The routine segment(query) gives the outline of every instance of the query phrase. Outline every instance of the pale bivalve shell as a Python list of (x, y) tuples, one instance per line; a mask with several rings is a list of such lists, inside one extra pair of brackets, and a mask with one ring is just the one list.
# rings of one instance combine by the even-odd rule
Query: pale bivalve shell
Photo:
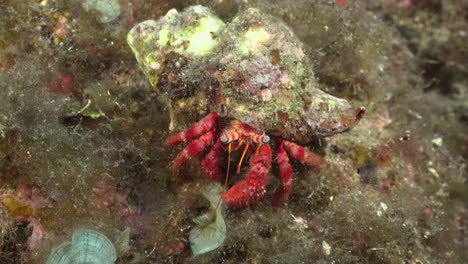
[(117, 254), (114, 245), (105, 235), (91, 229), (79, 229), (74, 232), (72, 238), (72, 242), (66, 242), (53, 249), (52, 253), (47, 260), (47, 264), (111, 264), (116, 262)]

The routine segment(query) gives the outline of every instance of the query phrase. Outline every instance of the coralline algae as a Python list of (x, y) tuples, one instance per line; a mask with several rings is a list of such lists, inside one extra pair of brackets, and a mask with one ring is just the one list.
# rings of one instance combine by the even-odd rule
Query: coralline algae
[(117, 256), (115, 248), (112, 242), (103, 234), (91, 229), (78, 229), (73, 233), (72, 242), (68, 241), (63, 243), (52, 250), (52, 252), (47, 261), (47, 264), (111, 264), (115, 263)]

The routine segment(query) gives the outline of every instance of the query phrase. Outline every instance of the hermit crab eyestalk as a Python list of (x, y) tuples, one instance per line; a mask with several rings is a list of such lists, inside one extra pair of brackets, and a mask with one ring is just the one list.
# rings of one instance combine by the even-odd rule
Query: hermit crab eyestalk
[(240, 137), (238, 133), (234, 132), (225, 132), (220, 138), (221, 143), (226, 144), (230, 143), (231, 142), (239, 139)]
[(262, 135), (252, 135), (250, 138), (251, 142), (253, 142), (259, 144), (268, 144), (270, 142), (270, 138), (269, 136), (265, 134), (260, 134)]
[(225, 134), (224, 134), (220, 137), (220, 140), (223, 144), (227, 144), (228, 142), (228, 140)]

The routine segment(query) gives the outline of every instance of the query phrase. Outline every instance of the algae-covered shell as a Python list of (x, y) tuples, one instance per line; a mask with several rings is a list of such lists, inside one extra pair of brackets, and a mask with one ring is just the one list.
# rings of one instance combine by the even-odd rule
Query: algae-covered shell
[[(188, 8), (180, 13), (175, 9), (168, 10), (168, 13), (157, 21), (149, 20), (139, 23), (131, 29), (127, 36), (127, 41), (135, 55), (138, 62), (141, 68), (150, 81), (151, 85), (155, 87), (159, 80), (168, 60), (172, 60), (175, 57), (181, 57), (195, 59), (197, 58), (203, 61), (203, 57), (209, 58), (216, 49), (219, 43), (218, 39), (215, 37), (218, 32), (223, 29), (225, 25), (223, 21), (212, 13), (210, 9), (199, 5), (195, 5)], [(177, 62), (179, 68), (184, 64), (181, 62)]]
[(121, 11), (120, 5), (118, 0), (83, 0), (85, 1), (80, 1), (82, 6), (87, 12), (94, 11), (98, 20), (102, 23), (107, 23), (112, 21), (120, 15)]
[(72, 242), (67, 241), (55, 248), (53, 250), (47, 261), (47, 264), (110, 264), (116, 262), (117, 254), (114, 245), (105, 235), (91, 229), (79, 229), (74, 232), (72, 238)]

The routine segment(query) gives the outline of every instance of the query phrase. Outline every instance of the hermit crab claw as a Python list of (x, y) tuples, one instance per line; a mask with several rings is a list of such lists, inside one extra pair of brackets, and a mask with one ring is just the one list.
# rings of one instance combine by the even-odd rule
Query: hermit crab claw
[(221, 195), (224, 202), (226, 204), (233, 207), (239, 207), (246, 206), (260, 199), (264, 194), (266, 190), (266, 186), (268, 183), (269, 173), (271, 169), (272, 157), (272, 153), (270, 145), (264, 144), (259, 147), (259, 151), (250, 160), (250, 168), (242, 180), (233, 185), (229, 190)]

